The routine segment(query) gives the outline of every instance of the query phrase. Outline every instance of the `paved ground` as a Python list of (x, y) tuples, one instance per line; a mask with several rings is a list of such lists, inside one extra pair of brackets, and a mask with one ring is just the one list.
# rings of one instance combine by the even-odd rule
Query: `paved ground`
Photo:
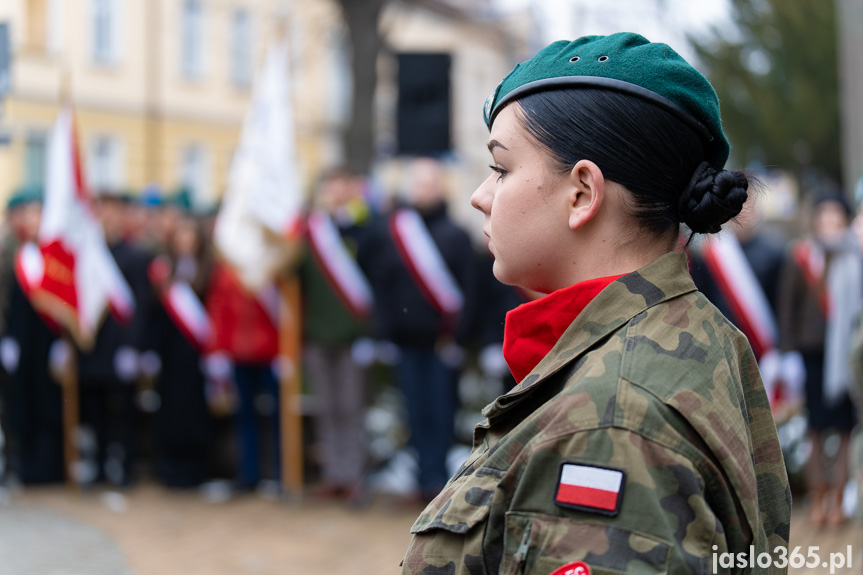
[[(346, 572), (353, 575), (398, 573), (398, 564), (409, 539), (408, 529), (419, 510), (401, 508), (386, 500), (376, 499), (366, 511), (349, 511), (336, 504), (313, 502), (289, 504), (250, 495), (219, 503), (205, 501), (195, 492), (172, 492), (153, 485), (141, 485), (123, 494), (97, 491), (75, 496), (60, 487), (24, 490), (12, 496), (10, 504), (0, 507), (0, 575), (327, 575)], [(818, 545), (825, 560), (831, 551), (845, 551), (848, 544), (853, 546), (854, 568), (835, 571), (841, 575), (863, 573), (863, 534), (858, 524), (850, 524), (838, 531), (814, 531), (806, 527), (803, 505), (792, 522), (792, 546), (800, 545), (805, 556), (809, 545)], [(790, 570), (795, 575), (829, 573), (825, 568)]]
[[(33, 545), (19, 549), (0, 548), (0, 557), (6, 557), (7, 551), (19, 556), (16, 565), (32, 567), (25, 570), (0, 571), (0, 575), (197, 575), (311, 575), (329, 573), (375, 574), (398, 573), (398, 564), (409, 540), (408, 530), (418, 510), (397, 509), (392, 503), (377, 502), (362, 512), (349, 511), (336, 504), (322, 503), (288, 504), (251, 495), (220, 503), (206, 502), (194, 492), (171, 492), (152, 485), (145, 485), (131, 490), (122, 496), (102, 492), (73, 496), (61, 488), (27, 489), (13, 498), (12, 508), (0, 508), (0, 517), (5, 517), (10, 509), (15, 517), (38, 517), (48, 510), (56, 521), (49, 533), (40, 528), (36, 519), (24, 524), (30, 542), (46, 536), (40, 549)], [(65, 570), (40, 571), (42, 549), (71, 541), (84, 529), (94, 534), (91, 538), (95, 543), (81, 550), (81, 558), (88, 554), (94, 565), (107, 564), (107, 555), (126, 560), (112, 563), (112, 568), (83, 570), (69, 564)], [(10, 521), (0, 521), (0, 541), (17, 529)]]

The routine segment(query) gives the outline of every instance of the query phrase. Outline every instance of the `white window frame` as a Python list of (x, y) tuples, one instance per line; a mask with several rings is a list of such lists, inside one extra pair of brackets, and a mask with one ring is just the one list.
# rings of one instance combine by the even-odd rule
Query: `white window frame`
[(182, 0), (180, 7), (181, 12), (180, 19), (180, 64), (182, 76), (188, 80), (198, 80), (203, 76), (204, 66), (204, 5), (202, 0)]
[(107, 191), (115, 192), (120, 191), (125, 188), (125, 148), (121, 139), (115, 135), (107, 134), (95, 134), (89, 140), (87, 159), (87, 187), (96, 192)]
[(231, 66), (231, 79), (233, 84), (240, 88), (247, 88), (251, 86), (252, 80), (252, 63), (253, 43), (252, 16), (249, 9), (241, 7), (234, 10), (231, 15), (231, 38), (229, 59)]
[(179, 169), (178, 179), (181, 185), (189, 190), (191, 203), (193, 207), (198, 205), (205, 204), (212, 199), (210, 162), (207, 148), (201, 142), (190, 142), (181, 148), (178, 165)]
[(91, 0), (91, 49), (92, 59), (95, 64), (103, 66), (113, 66), (119, 64), (121, 58), (120, 41), (120, 26), (122, 22), (121, 13), (121, 0)]

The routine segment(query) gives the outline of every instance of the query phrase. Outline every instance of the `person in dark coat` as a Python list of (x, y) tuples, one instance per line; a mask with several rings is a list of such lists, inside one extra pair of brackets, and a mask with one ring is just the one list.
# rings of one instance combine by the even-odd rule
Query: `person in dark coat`
[[(107, 479), (110, 483), (123, 486), (130, 482), (138, 449), (136, 393), (136, 383), (139, 373), (139, 356), (147, 336), (147, 325), (152, 305), (152, 292), (147, 275), (149, 255), (125, 241), (125, 208), (123, 198), (102, 194), (99, 198), (97, 210), (104, 229), (106, 242), (121, 272), (133, 293), (135, 304), (134, 317), (127, 323), (120, 323), (111, 314), (107, 315), (97, 335), (93, 349), (81, 352), (77, 362), (81, 399), (81, 424), (91, 431), (84, 435), (95, 439), (95, 466), (82, 481)], [(83, 454), (92, 451), (86, 443), (82, 447)]]
[[(152, 321), (152, 343), (150, 347), (160, 358), (161, 369), (156, 387), (161, 401), (155, 419), (156, 474), (165, 485), (173, 487), (189, 487), (201, 484), (209, 475), (210, 450), (213, 434), (213, 420), (206, 401), (205, 380), (201, 359), (211, 333), (206, 323), (195, 323), (196, 312), (204, 312), (203, 303), (208, 288), (211, 267), (200, 222), (188, 214), (183, 214), (178, 220), (167, 245), (168, 255), (156, 258), (150, 266), (150, 278), (161, 305), (155, 306)], [(189, 309), (194, 303), (171, 298), (171, 290), (189, 290), (197, 297), (197, 310)]]
[[(446, 466), (447, 452), (452, 442), (457, 395), (457, 383), (474, 307), (475, 258), (469, 235), (448, 217), (445, 199), (444, 175), (439, 163), (430, 159), (417, 159), (410, 167), (410, 184), (405, 193), (409, 206), (417, 211), (434, 245), (461, 294), (462, 306), (455, 312), (443, 312), (429, 297), (428, 290), (406, 259), (404, 244), (413, 238), (395, 238), (379, 256), (376, 293), (378, 325), (383, 338), (397, 345), (400, 353), (396, 369), (396, 376), (405, 398), (411, 432), (410, 443), (418, 455), (420, 497), (428, 499), (437, 493), (449, 477)], [(391, 230), (395, 230), (394, 220), (399, 214), (398, 208), (390, 218)]]
[[(52, 346), (58, 343), (58, 336), (37, 313), (28, 299), (16, 275), (12, 274), (8, 288), (8, 303), (5, 307), (5, 332), (0, 343), (0, 359), (7, 376), (2, 418), (4, 427), (8, 431), (10, 447), (10, 471), (26, 484), (62, 481), (64, 477), (62, 410), (62, 388), (48, 373)], [(35, 241), (41, 213), (41, 194), (20, 195), (16, 194), (9, 203), (7, 214), (18, 246)]]

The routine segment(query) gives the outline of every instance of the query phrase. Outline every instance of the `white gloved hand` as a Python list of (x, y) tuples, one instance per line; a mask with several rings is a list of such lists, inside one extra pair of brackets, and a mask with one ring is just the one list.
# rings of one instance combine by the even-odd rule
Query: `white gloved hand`
[(787, 384), (790, 398), (795, 399), (801, 398), (803, 394), (804, 384), (806, 377), (806, 368), (801, 354), (795, 350), (784, 354), (782, 358), (781, 371), (783, 381)]
[(223, 352), (215, 352), (208, 355), (203, 358), (203, 369), (207, 378), (213, 380), (233, 380), (233, 363), (227, 354)]
[(116, 375), (121, 382), (128, 384), (134, 382), (139, 373), (139, 354), (134, 348), (127, 346), (121, 346), (115, 353), (113, 362)]
[(478, 361), (479, 366), (485, 376), (500, 378), (509, 373), (509, 369), (504, 357), (501, 344), (490, 344), (484, 347), (479, 354)]
[(383, 340), (385, 341), (379, 341), (375, 344), (376, 352), (376, 357), (379, 362), (387, 366), (394, 366), (398, 362), (400, 354), (398, 346), (392, 342)]
[(448, 343), (440, 348), (439, 357), (446, 366), (455, 369), (461, 367), (465, 357), (464, 349), (456, 343)]
[(352, 344), (351, 351), (351, 355), (352, 359), (357, 366), (365, 368), (374, 363), (377, 355), (375, 342), (368, 338), (359, 338)]
[(65, 372), (69, 365), (70, 359), (72, 355), (72, 348), (66, 340), (62, 339), (56, 339), (51, 345), (49, 352), (49, 370), (54, 373), (61, 374)]
[(141, 353), (139, 357), (139, 367), (141, 374), (147, 377), (154, 378), (161, 372), (162, 364), (161, 359), (157, 352), (152, 350), (148, 350)]
[(17, 340), (8, 336), (1, 339), (0, 342), (0, 361), (8, 374), (13, 374), (17, 371), (20, 359), (20, 346)]

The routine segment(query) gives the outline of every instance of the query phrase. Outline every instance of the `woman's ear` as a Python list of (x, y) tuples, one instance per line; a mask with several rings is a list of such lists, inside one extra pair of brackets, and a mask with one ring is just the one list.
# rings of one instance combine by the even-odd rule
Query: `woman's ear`
[(580, 160), (572, 169), (569, 175), (570, 190), (569, 195), (569, 227), (574, 231), (580, 229), (597, 215), (604, 199), (605, 193), (605, 182), (603, 174), (596, 164), (588, 160)]

